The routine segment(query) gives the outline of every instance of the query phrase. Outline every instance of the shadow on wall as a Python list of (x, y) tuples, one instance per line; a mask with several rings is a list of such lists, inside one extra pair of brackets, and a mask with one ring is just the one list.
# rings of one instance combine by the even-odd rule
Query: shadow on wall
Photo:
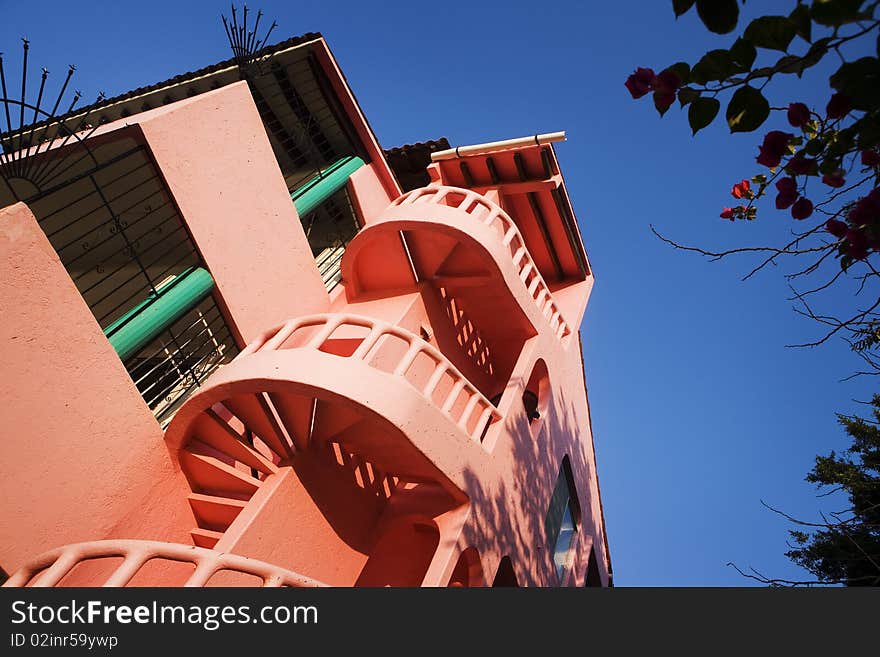
[[(535, 391), (538, 400), (547, 399), (547, 405), (539, 419), (529, 423), (527, 405), (513, 407), (506, 422), (512, 441), (511, 447), (512, 477), (494, 493), (486, 489), (478, 473), (466, 470), (465, 477), (473, 504), (474, 522), (468, 524), (464, 538), (471, 545), (497, 545), (496, 555), (482, 555), (484, 565), (500, 563), (496, 572), (486, 572), (487, 579), (519, 583), (506, 585), (542, 586), (560, 586), (553, 561), (553, 545), (549, 544), (546, 518), (564, 455), (569, 457), (583, 514), (577, 520), (573, 554), (583, 551), (588, 539), (598, 544), (601, 519), (592, 517), (594, 481), (584, 455), (592, 450), (588, 444), (582, 450), (577, 447), (577, 436), (587, 439), (589, 427), (570, 426), (575, 413), (562, 390), (554, 390), (555, 398), (551, 397), (549, 389), (545, 393), (540, 388)], [(593, 554), (588, 567), (584, 552), (571, 566), (575, 575), (574, 583), (586, 581), (587, 586), (601, 585), (601, 578), (596, 558)], [(566, 449), (562, 446), (573, 440), (576, 446)], [(512, 508), (508, 505), (518, 502), (519, 508)], [(545, 378), (532, 375), (539, 383)]]

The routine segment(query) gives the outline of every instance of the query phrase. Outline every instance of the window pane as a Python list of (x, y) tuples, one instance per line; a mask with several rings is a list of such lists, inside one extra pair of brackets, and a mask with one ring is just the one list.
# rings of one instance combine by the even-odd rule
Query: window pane
[(554, 547), (554, 562), (556, 566), (558, 576), (561, 580), (567, 564), (569, 552), (573, 543), (574, 538), (576, 531), (570, 501), (565, 508), (560, 529), (557, 540)]

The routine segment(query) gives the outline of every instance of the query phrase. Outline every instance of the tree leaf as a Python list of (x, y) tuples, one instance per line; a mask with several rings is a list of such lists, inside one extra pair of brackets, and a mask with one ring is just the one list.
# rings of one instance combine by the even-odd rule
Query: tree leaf
[(672, 0), (673, 9), (675, 14), (676, 18), (682, 15), (688, 11), (694, 4), (695, 0)]
[(680, 103), (681, 107), (683, 107), (688, 104), (700, 97), (700, 92), (691, 88), (687, 87), (681, 87), (678, 92), (678, 99)]
[(821, 25), (835, 27), (858, 20), (860, 16), (860, 8), (864, 0), (814, 0), (810, 9), (810, 13), (812, 20)]
[(671, 105), (664, 105), (660, 103), (661, 96), (662, 96), (659, 92), (655, 91), (652, 95), (654, 101), (655, 107), (661, 117), (666, 113)]
[(727, 107), (726, 116), (729, 127), (732, 133), (739, 132), (750, 132), (755, 130), (763, 124), (768, 117), (770, 110), (769, 103), (759, 90), (749, 86), (743, 86), (734, 93)]
[(786, 16), (763, 16), (752, 20), (742, 36), (757, 47), (775, 50), (786, 51), (796, 32), (795, 26)]
[(676, 73), (684, 85), (690, 81), (690, 66), (685, 62), (678, 62), (664, 69)]
[(811, 43), (811, 32), (812, 22), (809, 9), (806, 5), (798, 4), (788, 17), (795, 29), (796, 34), (809, 43)]
[(737, 24), (739, 13), (739, 8), (736, 0), (696, 0), (698, 15), (706, 27), (711, 31), (718, 34), (726, 34), (734, 30)]
[(716, 98), (698, 97), (690, 104), (688, 112), (688, 120), (694, 135), (701, 129), (709, 125), (718, 114), (720, 107), (720, 103)]
[(724, 80), (733, 72), (734, 66), (733, 60), (729, 51), (722, 49), (716, 49), (705, 54), (693, 68), (691, 71), (691, 80), (698, 84), (705, 84), (710, 81), (717, 80)]
[(853, 127), (859, 126), (856, 139), (859, 149), (870, 149), (880, 144), (880, 118), (867, 115), (855, 123)]
[(824, 38), (816, 41), (802, 58), (800, 69), (797, 73), (798, 77), (802, 76), (804, 70), (817, 64), (821, 61), (828, 52), (827, 45), (831, 39), (829, 38)]
[(799, 78), (803, 73), (805, 69), (817, 63), (817, 60), (812, 61), (807, 58), (794, 55), (785, 55), (779, 59), (773, 68), (779, 72), (785, 74), (797, 74)]
[(745, 71), (749, 70), (753, 65), (757, 55), (756, 47), (747, 40), (739, 37), (730, 49), (730, 54), (735, 63), (741, 67)]
[(870, 111), (880, 105), (880, 60), (875, 57), (864, 57), (854, 61), (845, 63), (829, 78), (830, 85), (835, 89), (849, 98), (854, 109)]

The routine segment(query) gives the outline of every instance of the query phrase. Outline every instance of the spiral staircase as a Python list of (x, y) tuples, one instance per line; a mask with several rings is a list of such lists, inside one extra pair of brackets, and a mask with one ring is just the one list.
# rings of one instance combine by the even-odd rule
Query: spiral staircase
[[(50, 586), (75, 584), (138, 585), (138, 574), (152, 561), (192, 564), (195, 569), (157, 580), (175, 585), (204, 586), (220, 571), (240, 573), (268, 586), (321, 586), (321, 577), (236, 554), (243, 537), (263, 520), (261, 514), (285, 477), (299, 477), (312, 495), (301, 464), (319, 462), (323, 472), (343, 473), (375, 507), (375, 520), (364, 539), (340, 538), (364, 556), (356, 570), (331, 584), (403, 585), (440, 584), (437, 574), (452, 557), (439, 553), (441, 543), (452, 551), (468, 501), (462, 476), (467, 464), (482, 456), (504, 420), (496, 405), (440, 350), (420, 336), (383, 320), (344, 312), (297, 317), (262, 334), (185, 401), (166, 430), (166, 441), (189, 486), (187, 498), (194, 520), (190, 546), (152, 541), (105, 540), (67, 546), (38, 556), (10, 578), (5, 586)], [(498, 205), (473, 191), (433, 184), (400, 197), (352, 240), (341, 260), (342, 281), (351, 300), (389, 295), (417, 284), (429, 285), (462, 306), (486, 335), (524, 340), (546, 327), (565, 344), (573, 335), (511, 217)], [(118, 557), (123, 562), (90, 578), (70, 578), (71, 570), (82, 561)], [(394, 541), (421, 549), (417, 565), (400, 565)], [(347, 505), (344, 496), (314, 503), (329, 518), (326, 505)], [(448, 449), (433, 449), (440, 440)]]

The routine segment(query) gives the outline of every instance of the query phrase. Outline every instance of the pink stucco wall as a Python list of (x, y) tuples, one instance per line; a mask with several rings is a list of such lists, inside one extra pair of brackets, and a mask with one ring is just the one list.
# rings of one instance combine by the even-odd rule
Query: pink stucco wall
[[(3, 346), (3, 375), (0, 379), (3, 430), (0, 451), (3, 475), (0, 479), (0, 567), (10, 573), (28, 557), (61, 544), (120, 535), (148, 534), (168, 540), (185, 540), (191, 522), (183, 491), (187, 484), (167, 454), (162, 432), (29, 209), (21, 203), (0, 210), (0, 342)], [(127, 523), (135, 515), (137, 523)]]
[[(146, 538), (187, 543), (197, 520), (186, 501), (192, 493), (241, 510), (226, 526), (200, 527), (219, 549), (265, 560), (333, 584), (490, 582), (504, 557), (510, 557), (520, 585), (558, 586), (543, 520), (563, 457), (570, 457), (582, 512), (570, 570), (562, 584), (582, 585), (590, 549), (595, 550), (602, 580), (608, 582), (607, 555), (582, 362), (576, 332), (592, 286), (592, 277), (558, 290), (557, 304), (572, 330), (561, 335), (513, 262), (506, 236), (444, 203), (420, 211), (388, 205), (400, 194), (377, 143), (323, 41), (316, 54), (373, 161), (353, 175), (348, 187), (365, 226), (342, 262), (346, 279), (333, 296), (332, 312), (356, 314), (392, 323), (442, 351), (443, 367), (455, 368), (487, 397), (503, 391), (495, 422), (482, 440), (461, 429), (434, 397), (421, 394), (416, 378), (431, 378), (433, 356), (400, 373), (391, 355), (353, 362), (358, 331), (341, 332), (334, 345), (317, 349), (292, 344), (245, 355), (220, 369), (183, 405), (164, 436), (30, 212), (21, 204), (0, 211), (0, 310), (7, 319), (0, 333), (8, 375), (0, 383), (5, 434), (0, 451), (7, 475), (0, 483), (6, 506), (0, 517), (0, 566), (9, 572), (38, 551), (66, 543), (110, 537)], [(246, 83), (239, 83), (101, 127), (99, 139), (133, 134), (148, 147), (216, 284), (215, 295), (238, 338), (245, 344), (288, 319), (330, 311), (331, 305)], [(225, 413), (225, 438), (244, 428), (241, 417), (264, 438), (278, 429), (277, 441), (295, 440), (295, 430), (312, 431), (313, 442), (272, 459), (271, 473), (262, 478), (213, 444), (205, 448), (204, 418)], [(345, 471), (324, 458), (331, 438), (387, 473), (404, 472), (403, 485), (382, 497), (357, 468)], [(497, 366), (492, 374), (481, 374), (474, 359), (474, 330), (437, 300), (441, 281), (456, 292), (493, 351)], [(537, 370), (548, 373), (540, 421), (528, 424), (521, 394)], [(276, 409), (255, 420), (246, 416), (281, 397), (307, 414), (288, 425)], [(437, 268), (417, 284), (398, 237), (408, 230), (408, 249)], [(222, 488), (251, 484), (257, 490), (247, 500)], [(240, 450), (250, 449), (241, 435), (229, 441)], [(199, 473), (185, 464), (203, 456)], [(487, 190), (489, 200), (503, 200), (497, 190)]]
[(241, 82), (134, 117), (203, 258), (216, 283), (216, 288), (233, 326), (246, 344), (263, 330), (294, 315), (325, 310), (330, 302), (309, 250), (308, 243), (246, 83)]

